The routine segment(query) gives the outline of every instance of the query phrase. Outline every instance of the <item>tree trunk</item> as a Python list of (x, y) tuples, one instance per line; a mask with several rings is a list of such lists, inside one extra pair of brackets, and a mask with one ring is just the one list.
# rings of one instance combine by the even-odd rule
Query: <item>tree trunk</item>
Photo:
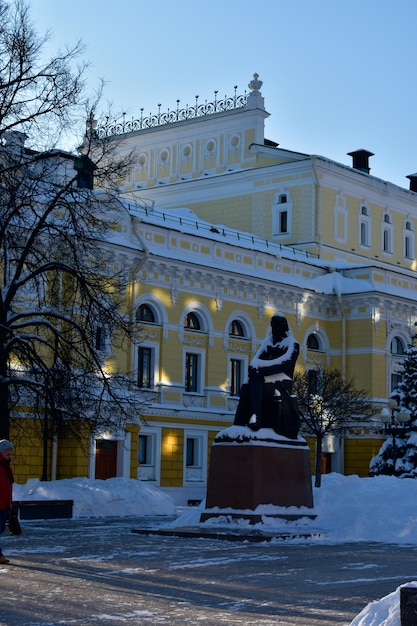
[(321, 486), (321, 472), (322, 454), (322, 450), (323, 436), (317, 436), (316, 447), (315, 471), (315, 487), (320, 488)]
[(5, 383), (0, 383), (0, 439), (9, 439), (10, 423), (10, 414), (8, 398), (8, 385)]

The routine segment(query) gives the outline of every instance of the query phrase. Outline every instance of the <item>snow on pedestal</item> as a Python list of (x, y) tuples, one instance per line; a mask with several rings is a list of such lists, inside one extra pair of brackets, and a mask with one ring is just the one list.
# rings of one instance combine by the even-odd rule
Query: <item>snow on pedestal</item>
[(206, 506), (200, 517), (201, 523), (211, 518), (225, 516), (234, 519), (242, 518), (254, 523), (261, 522), (263, 517), (279, 517), (292, 520), (307, 516), (315, 518), (311, 478), (309, 449), (304, 438), (291, 439), (278, 435), (272, 429), (264, 428), (254, 432), (247, 427), (233, 426), (222, 431), (216, 436), (212, 447), (207, 491)]

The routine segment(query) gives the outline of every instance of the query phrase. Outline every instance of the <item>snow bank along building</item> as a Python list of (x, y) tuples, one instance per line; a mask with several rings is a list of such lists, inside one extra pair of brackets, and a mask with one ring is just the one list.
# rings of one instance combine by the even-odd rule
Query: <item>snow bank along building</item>
[[(128, 312), (137, 326), (138, 345), (130, 347), (127, 354), (112, 354), (115, 366), (124, 368), (144, 397), (143, 412), (122, 432), (104, 431), (91, 443), (89, 455), (79, 450), (67, 455), (58, 441), (55, 462), (57, 479), (78, 475), (105, 478), (113, 475), (137, 477), (169, 492), (180, 504), (204, 499), (211, 444), (217, 432), (233, 422), (240, 386), (245, 379), (249, 361), (267, 331), (271, 315), (278, 310), (284, 313), (301, 348), (297, 368), (303, 370), (322, 366), (341, 369), (348, 379), (355, 375), (357, 386), (368, 390), (372, 400), (382, 408), (398, 377), (398, 364), (417, 320), (415, 242), (417, 223), (417, 175), (409, 175), (409, 190), (370, 175), (371, 152), (361, 149), (349, 153), (349, 164), (340, 164), (324, 157), (293, 152), (264, 137), (267, 116), (259, 78), (255, 73), (247, 93), (200, 105), (197, 97), (195, 105), (135, 120), (89, 125), (88, 131), (119, 140), (121, 153), (134, 150), (136, 158), (113, 206), (120, 216), (119, 254), (137, 256)], [(338, 438), (328, 437), (325, 443), (323, 470), (367, 476), (370, 458), (379, 450), (381, 439), (372, 420)]]

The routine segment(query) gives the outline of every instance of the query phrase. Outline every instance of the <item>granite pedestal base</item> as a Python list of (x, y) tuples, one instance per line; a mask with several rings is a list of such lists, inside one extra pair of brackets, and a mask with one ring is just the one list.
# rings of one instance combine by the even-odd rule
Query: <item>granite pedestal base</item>
[(315, 518), (312, 490), (309, 449), (304, 439), (299, 436), (295, 441), (276, 435), (272, 429), (262, 429), (254, 433), (245, 427), (232, 426), (218, 434), (212, 446), (206, 502), (206, 507), (200, 518), (201, 523), (213, 517), (225, 516), (234, 519), (247, 519), (252, 523), (259, 523), (264, 516), (297, 519), (303, 517)]

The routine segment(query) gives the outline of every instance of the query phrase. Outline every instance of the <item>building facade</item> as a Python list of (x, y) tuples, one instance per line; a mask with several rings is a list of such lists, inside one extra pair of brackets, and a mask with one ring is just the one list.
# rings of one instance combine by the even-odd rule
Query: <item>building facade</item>
[[(247, 94), (192, 107), (136, 120), (98, 126), (90, 122), (87, 130), (95, 139), (116, 137), (121, 154), (132, 156), (130, 173), (119, 185), (119, 197), (113, 200), (131, 240), (115, 239), (118, 254), (137, 257), (128, 311), (137, 332), (137, 342), (111, 355), (115, 369), (124, 371), (143, 398), (142, 410), (123, 431), (111, 430), (96, 435), (87, 452), (73, 446), (71, 456), (61, 442), (50, 452), (56, 478), (80, 475), (102, 478), (114, 475), (138, 478), (168, 491), (180, 505), (204, 499), (211, 444), (217, 432), (233, 423), (240, 388), (252, 356), (268, 330), (270, 317), (277, 311), (284, 313), (301, 348), (297, 368), (302, 371), (319, 367), (339, 368), (347, 378), (355, 377), (358, 386), (367, 390), (377, 409), (383, 406), (398, 378), (399, 361), (417, 321), (414, 232), (417, 227), (417, 194), (370, 175), (368, 150), (351, 152), (352, 165), (342, 165), (320, 156), (308, 155), (280, 148), (276, 142), (265, 138), (266, 113), (258, 75), (254, 75)], [(378, 451), (382, 440), (372, 420), (346, 432), (343, 438), (327, 437), (323, 461), (325, 470), (367, 475), (370, 458)]]

